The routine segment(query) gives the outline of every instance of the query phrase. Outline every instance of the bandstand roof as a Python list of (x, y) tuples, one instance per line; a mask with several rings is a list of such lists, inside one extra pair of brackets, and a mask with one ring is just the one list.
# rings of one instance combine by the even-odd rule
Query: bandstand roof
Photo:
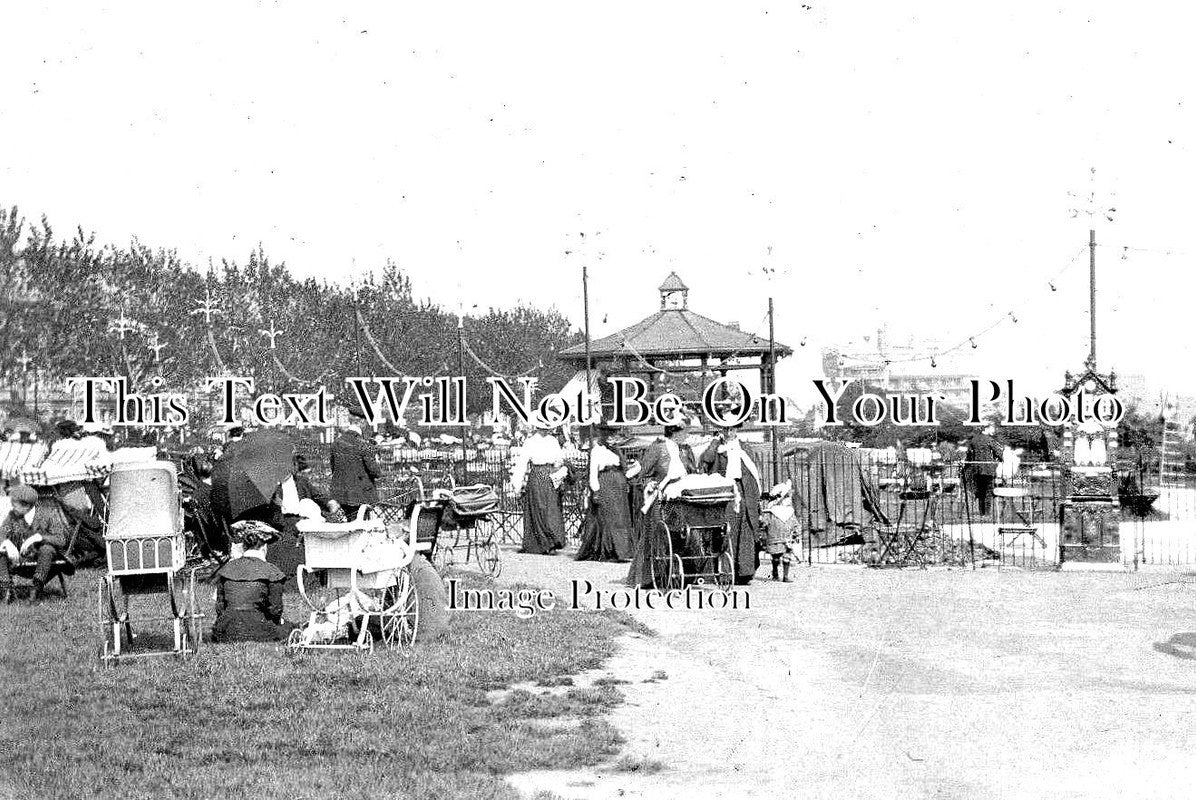
[[(592, 341), (590, 349), (592, 357), (599, 358), (624, 355), (663, 358), (673, 356), (759, 356), (769, 353), (769, 339), (741, 330), (735, 326), (721, 323), (690, 310), (685, 305), (675, 308), (663, 308), (650, 316), (614, 334)], [(566, 348), (559, 355), (567, 361), (585, 361), (585, 343)], [(660, 288), (661, 293), (685, 288), (683, 283), (674, 272)], [(773, 349), (778, 357), (792, 355), (792, 349), (776, 342)]]

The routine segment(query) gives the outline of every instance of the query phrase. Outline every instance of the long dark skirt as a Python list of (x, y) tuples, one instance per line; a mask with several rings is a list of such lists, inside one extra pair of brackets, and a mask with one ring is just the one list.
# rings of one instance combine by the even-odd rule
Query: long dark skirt
[(522, 552), (536, 554), (550, 554), (565, 546), (565, 531), (559, 491), (553, 486), (551, 476), (553, 467), (544, 465), (532, 465), (529, 469), (524, 497), (524, 511)]
[(275, 518), (274, 523), (279, 530), (279, 535), (277, 540), (266, 547), (266, 561), (278, 567), (281, 572), (292, 580), (296, 575), (297, 566), (305, 561), (305, 549), (301, 541), (299, 532), (296, 527), (296, 523), (302, 518), (296, 515), (288, 515), (284, 517), (280, 516)]
[(628, 561), (632, 556), (632, 529), (627, 480), (624, 473), (618, 469), (604, 469), (599, 474), (599, 491), (595, 493), (583, 524), (583, 534), (576, 560), (617, 561)]
[(759, 556), (758, 543), (760, 528), (759, 514), (760, 494), (756, 481), (749, 479), (737, 481), (741, 494), (740, 507), (737, 513), (733, 502), (728, 508), (728, 520), (732, 546), (732, 558), (734, 563), (737, 583), (745, 584), (753, 578), (759, 566)]
[(651, 537), (653, 530), (661, 519), (660, 503), (658, 499), (646, 513), (641, 514), (634, 530), (634, 540), (632, 544), (632, 559), (629, 569), (627, 580), (628, 585), (634, 587), (648, 587), (652, 585), (651, 560)]

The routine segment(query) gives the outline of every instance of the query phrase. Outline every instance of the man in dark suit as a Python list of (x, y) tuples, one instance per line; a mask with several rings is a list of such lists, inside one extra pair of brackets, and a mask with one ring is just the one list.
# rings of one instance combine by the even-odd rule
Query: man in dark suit
[(361, 429), (355, 424), (350, 424), (332, 444), (330, 458), (332, 473), (330, 485), (330, 495), (341, 506), (348, 520), (355, 519), (361, 505), (377, 503), (378, 499), (376, 481), (382, 474), (376, 459), (373, 445), (362, 438)]
[[(37, 566), (33, 578), (32, 600), (36, 602), (41, 600), (45, 583), (52, 577), (55, 559), (65, 554), (67, 547), (68, 533), (60, 517), (38, 503), (38, 492), (30, 486), (17, 485), (7, 491), (12, 506), (9, 515), (0, 522), (0, 603), (10, 604), (14, 598), (11, 568), (25, 559), (35, 561)], [(28, 517), (33, 510), (32, 522)]]
[(992, 425), (988, 425), (979, 433), (974, 435), (969, 443), (966, 456), (965, 468), (970, 485), (977, 499), (979, 514), (982, 516), (988, 514), (998, 464), (1002, 459), (1003, 449), (993, 436), (995, 430)]

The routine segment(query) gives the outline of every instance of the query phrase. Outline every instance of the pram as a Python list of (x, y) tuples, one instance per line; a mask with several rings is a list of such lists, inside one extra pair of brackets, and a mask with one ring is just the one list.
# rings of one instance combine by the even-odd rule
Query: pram
[[(394, 493), (385, 500), (378, 502), (374, 507), (386, 525), (405, 525), (414, 524), (416, 529), (416, 552), (421, 553), (430, 562), (436, 565), (439, 557), (437, 547), (441, 521), (448, 505), (447, 492), (437, 489), (429, 492), (422, 478), (417, 473), (400, 479)], [(451, 477), (445, 477), (446, 482), (451, 486)]]
[(728, 591), (734, 586), (735, 569), (732, 557), (728, 521), (728, 508), (735, 498), (734, 482), (715, 475), (689, 475), (668, 484), (649, 498), (646, 523), (649, 537), (649, 561), (654, 589), (663, 591), (684, 588), (688, 583), (703, 584), (710, 580), (721, 590)]
[[(293, 653), (309, 650), (340, 650), (373, 651), (375, 632), (387, 648), (395, 649), (413, 645), (418, 629), (419, 600), (410, 566), (416, 554), (419, 508), (417, 504), (407, 524), (387, 523), (364, 505), (357, 520), (345, 523), (329, 523), (317, 520), (302, 520), (296, 526), (304, 536), (307, 562), (297, 567), (297, 587), (310, 612), (308, 622), (291, 633), (287, 643), (288, 651)], [(323, 585), (317, 588), (305, 586), (305, 576), (316, 572), (323, 573)]]
[(441, 544), (441, 568), (451, 566), (456, 562), (456, 555), (462, 548), (465, 552), (462, 564), (475, 560), (481, 572), (496, 579), (502, 572), (501, 552), (495, 538), (499, 526), (490, 524), (490, 515), (499, 510), (499, 496), (493, 487), (486, 484), (478, 484), (471, 486), (454, 488), (448, 491), (445, 499), (447, 506), (441, 521), (441, 528), (454, 534), (452, 544)]
[[(201, 638), (201, 615), (198, 611), (194, 571), (184, 577), (185, 547), (177, 477), (172, 463), (160, 461), (114, 465), (110, 477), (109, 516), (105, 539), (108, 573), (99, 580), (98, 609), (103, 639), (99, 651), (100, 659), (109, 663), (119, 658), (165, 655), (189, 656), (197, 652)], [(148, 649), (130, 650), (134, 636), (130, 606), (130, 596), (160, 594), (168, 594), (170, 616), (144, 617), (140, 621), (167, 621), (172, 623), (173, 645), (172, 649)]]

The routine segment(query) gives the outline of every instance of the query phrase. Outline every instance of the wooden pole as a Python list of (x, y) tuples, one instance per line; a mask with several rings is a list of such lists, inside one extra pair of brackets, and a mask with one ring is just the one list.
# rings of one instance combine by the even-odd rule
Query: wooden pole
[[(459, 310), (458, 325), (458, 374), (463, 380), (467, 380), (465, 376), (464, 365), (463, 312), (463, 301)], [(466, 482), (467, 468), (467, 427), (463, 425), (459, 430), (461, 441), (461, 453), (462, 457), (461, 472), (461, 479), (462, 483)], [(463, 420), (467, 419), (466, 414), (468, 409), (460, 408), (458, 412)], [(444, 402), (448, 402), (447, 396)]]
[(1090, 353), (1089, 360), (1094, 370), (1096, 366), (1096, 266), (1095, 249), (1096, 245), (1095, 230), (1090, 228), (1089, 246), (1090, 250)]
[[(776, 364), (774, 326), (774, 305), (773, 298), (769, 296), (768, 303), (769, 335), (769, 363), (768, 376), (769, 394), (776, 394), (775, 370)], [(777, 435), (777, 425), (770, 428), (771, 437), (772, 467), (772, 485), (779, 483), (779, 445)]]
[[(592, 387), (592, 378), (591, 337), (589, 317), (588, 288), (588, 269), (583, 259), (582, 272), (585, 339), (586, 388), (585, 393), (587, 405), (591, 404), (592, 400), (589, 395)], [(578, 414), (583, 413), (579, 407)]]

